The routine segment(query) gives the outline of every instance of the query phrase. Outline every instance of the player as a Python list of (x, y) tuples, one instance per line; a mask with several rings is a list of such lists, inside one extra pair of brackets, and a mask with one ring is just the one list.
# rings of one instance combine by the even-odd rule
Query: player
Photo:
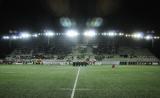
[(115, 64), (113, 64), (112, 66), (113, 70), (115, 68)]

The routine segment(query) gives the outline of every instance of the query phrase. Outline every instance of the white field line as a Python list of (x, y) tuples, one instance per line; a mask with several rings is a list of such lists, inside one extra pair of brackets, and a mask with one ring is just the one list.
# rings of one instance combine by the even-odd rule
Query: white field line
[(76, 87), (79, 75), (80, 71), (80, 67), (79, 66), (77, 74), (74, 85), (73, 90), (72, 88), (71, 98), (74, 98)]
[[(75, 91), (107, 91), (109, 89), (97, 89), (85, 88), (77, 88), (79, 89), (75, 89)], [(68, 88), (57, 88), (59, 89), (55, 89), (53, 90), (62, 91), (72, 91), (74, 89)]]

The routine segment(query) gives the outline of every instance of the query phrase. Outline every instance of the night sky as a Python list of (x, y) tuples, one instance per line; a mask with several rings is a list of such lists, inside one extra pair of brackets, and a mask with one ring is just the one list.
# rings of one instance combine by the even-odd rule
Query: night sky
[(71, 17), (76, 19), (76, 21), (80, 24), (84, 24), (82, 23), (83, 21), (85, 25), (86, 20), (93, 17), (103, 17), (105, 21), (104, 20), (103, 28), (108, 29), (128, 30), (132, 31), (133, 30), (154, 30), (159, 33), (160, 29), (159, 8), (160, 8), (158, 4), (159, 4), (157, 0), (0, 0), (0, 30), (1, 34), (4, 33), (8, 32), (10, 30), (30, 30), (37, 31), (41, 30), (45, 28), (56, 28), (60, 27), (59, 20), (60, 17), (66, 16)]
[[(160, 35), (160, 18), (159, 11), (160, 7), (158, 1), (159, 0), (0, 0), (0, 35), (5, 35), (3, 34), (9, 33), (9, 30), (27, 31), (40, 32), (45, 29), (61, 30), (65, 29), (60, 25), (59, 20), (62, 17), (67, 17), (74, 18), (77, 23), (81, 26), (85, 27), (86, 21), (91, 18), (96, 17), (102, 17), (104, 20), (103, 26), (102, 26), (98, 29), (107, 30), (121, 30), (126, 32), (124, 33), (129, 33), (135, 31), (135, 30), (142, 31), (151, 30), (155, 30), (156, 34), (156, 35)], [(155, 42), (155, 47), (150, 50), (155, 53), (159, 58), (160, 56), (159, 50), (160, 48), (159, 41)], [(0, 49), (0, 53), (4, 53), (4, 51), (11, 51), (6, 46), (5, 42), (1, 47)]]

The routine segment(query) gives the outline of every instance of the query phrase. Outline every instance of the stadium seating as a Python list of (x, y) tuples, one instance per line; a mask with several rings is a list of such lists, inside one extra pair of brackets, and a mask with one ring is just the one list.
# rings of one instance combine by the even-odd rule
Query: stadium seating
[[(72, 64), (70, 63), (79, 61), (82, 62), (88, 60), (86, 59), (90, 59), (87, 61), (94, 61), (92, 60), (96, 59), (96, 64), (124, 64), (128, 65), (137, 64), (157, 64), (159, 63), (159, 59), (154, 56), (148, 49), (142, 48), (135, 48), (125, 47), (121, 47), (115, 50), (114, 48), (108, 49), (110, 48), (96, 48), (95, 50), (94, 46), (91, 50), (91, 47), (87, 48), (87, 45), (86, 47), (74, 48), (71, 49), (62, 47), (61, 48), (55, 47), (46, 48), (42, 47), (30, 49), (28, 48), (19, 48), (14, 50), (10, 55), (6, 57), (6, 60), (15, 62), (16, 63), (21, 63), (28, 64), (35, 63), (33, 62), (37, 59), (42, 59), (45, 65), (46, 64)], [(97, 52), (94, 51), (97, 50)]]

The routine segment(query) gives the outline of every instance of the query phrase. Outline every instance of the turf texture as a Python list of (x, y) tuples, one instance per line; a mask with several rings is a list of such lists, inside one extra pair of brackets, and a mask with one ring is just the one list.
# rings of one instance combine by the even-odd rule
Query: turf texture
[[(160, 66), (118, 66), (113, 70), (110, 65), (102, 66), (96, 66), (80, 67), (80, 72), (78, 78), (77, 85), (75, 91), (74, 98), (160, 98)], [(43, 65), (0, 65), (0, 98), (71, 98), (71, 95), (73, 88), (78, 69), (78, 67), (74, 67), (66, 65), (66, 66)]]

